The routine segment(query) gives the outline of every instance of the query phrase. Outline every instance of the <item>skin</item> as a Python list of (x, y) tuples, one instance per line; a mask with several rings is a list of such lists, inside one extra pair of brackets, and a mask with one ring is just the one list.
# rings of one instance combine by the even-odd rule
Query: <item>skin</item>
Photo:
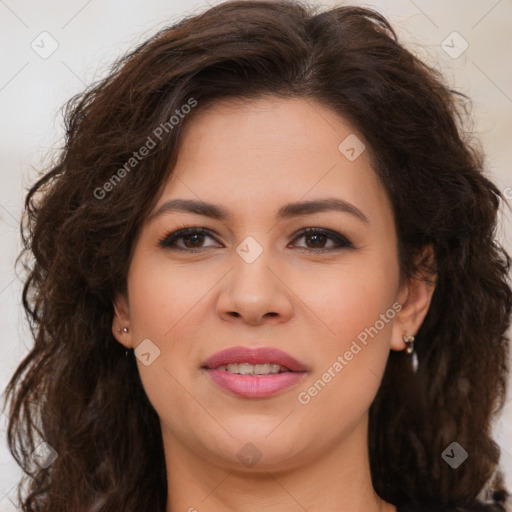
[[(267, 98), (242, 102), (218, 102), (186, 122), (178, 161), (153, 211), (171, 198), (197, 199), (225, 206), (234, 217), (223, 221), (188, 212), (168, 212), (145, 221), (136, 241), (128, 276), (128, 296), (117, 295), (112, 330), (119, 342), (130, 349), (149, 338), (162, 352), (148, 367), (137, 361), (144, 388), (161, 421), (168, 478), (167, 512), (296, 511), (370, 512), (395, 510), (394, 506), (381, 500), (372, 487), (367, 449), (368, 410), (378, 390), (390, 350), (404, 350), (403, 334), (416, 334), (428, 310), (434, 288), (421, 279), (400, 285), (396, 233), (391, 204), (372, 166), (368, 149), (351, 162), (337, 149), (341, 141), (357, 131), (335, 113), (314, 100)], [(200, 366), (215, 352), (237, 345), (278, 347), (308, 365), (308, 373), (298, 385), (274, 396), (261, 399), (237, 397), (216, 386)], [(298, 394), (309, 389), (348, 350), (358, 334), (373, 325), (396, 302), (403, 307), (308, 404), (299, 403)], [(348, 213), (332, 210), (276, 221), (276, 211), (286, 203), (333, 197), (350, 202), (367, 216), (368, 224)], [(209, 228), (211, 235), (176, 240), (184, 252), (158, 246), (160, 239), (184, 226)], [(307, 226), (328, 229), (348, 238), (354, 248), (337, 248), (337, 240), (294, 235)], [(247, 263), (235, 250), (248, 235), (254, 238), (264, 251), (253, 263)], [(250, 441), (262, 457), (251, 467), (242, 464), (236, 453)], [(117, 331), (128, 326), (127, 334)]]

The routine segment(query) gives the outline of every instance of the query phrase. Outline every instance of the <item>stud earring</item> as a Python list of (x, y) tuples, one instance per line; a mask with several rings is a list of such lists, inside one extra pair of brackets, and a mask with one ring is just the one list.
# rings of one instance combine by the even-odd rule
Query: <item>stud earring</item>
[(124, 333), (126, 333), (130, 330), (126, 327), (121, 328), (123, 329), (119, 328), (118, 331), (120, 334), (123, 330)]
[(405, 349), (407, 354), (413, 356), (411, 357), (412, 361), (412, 367), (414, 372), (417, 373), (418, 363), (417, 353), (416, 353), (414, 344), (415, 340), (415, 336), (413, 335), (403, 335), (403, 339), (406, 345), (406, 349)]

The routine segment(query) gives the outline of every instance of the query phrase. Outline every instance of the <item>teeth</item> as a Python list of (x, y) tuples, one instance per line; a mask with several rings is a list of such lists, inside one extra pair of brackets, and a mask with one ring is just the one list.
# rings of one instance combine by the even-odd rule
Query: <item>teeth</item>
[(222, 371), (227, 371), (231, 373), (243, 375), (263, 375), (276, 374), (289, 371), (287, 368), (278, 364), (269, 363), (252, 365), (247, 363), (233, 363), (235, 364), (221, 365), (216, 369)]

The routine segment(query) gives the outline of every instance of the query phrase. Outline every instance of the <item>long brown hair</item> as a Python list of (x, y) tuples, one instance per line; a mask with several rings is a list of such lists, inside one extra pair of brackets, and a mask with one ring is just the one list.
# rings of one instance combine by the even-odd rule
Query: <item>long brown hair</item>
[[(28, 192), (22, 226), (24, 249), (19, 258), (27, 273), (22, 297), (35, 344), (14, 373), (5, 392), (9, 408), (8, 440), (11, 452), (28, 476), (21, 493), (23, 512), (164, 511), (167, 495), (165, 463), (159, 420), (142, 387), (133, 353), (128, 357), (111, 333), (114, 293), (125, 291), (131, 253), (140, 225), (154, 204), (176, 161), (183, 126), (200, 110), (220, 98), (250, 99), (267, 95), (315, 99), (345, 118), (361, 133), (375, 160), (375, 169), (392, 202), (398, 237), (401, 278), (410, 279), (428, 267), (416, 259), (424, 245), (433, 245), (436, 260), (437, 284), (427, 316), (416, 336), (419, 370), (414, 375), (403, 352), (391, 353), (380, 389), (370, 410), (369, 447), (373, 486), (382, 498), (409, 511), (420, 505), (434, 509), (502, 511), (505, 494), (498, 469), (499, 449), (490, 434), (492, 417), (503, 407), (507, 375), (508, 341), (505, 335), (510, 321), (512, 291), (506, 280), (511, 258), (495, 239), (497, 214), (503, 195), (484, 174), (483, 154), (464, 126), (468, 101), (446, 86), (441, 75), (404, 49), (386, 19), (373, 10), (347, 5), (319, 13), (302, 2), (282, 1), (228, 1), (162, 30), (113, 64), (110, 75), (69, 100), (65, 108), (66, 138), (63, 149)], [(469, 458), (455, 470), (440, 455), (454, 441), (468, 452)], [(35, 463), (31, 454), (43, 440), (59, 455), (47, 468)], [(142, 145), (151, 148), (145, 158), (131, 160)]]

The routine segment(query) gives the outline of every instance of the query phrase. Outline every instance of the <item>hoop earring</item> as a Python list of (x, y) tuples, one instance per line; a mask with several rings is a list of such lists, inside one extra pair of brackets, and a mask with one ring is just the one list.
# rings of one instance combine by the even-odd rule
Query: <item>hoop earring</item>
[(406, 349), (405, 350), (408, 355), (411, 355), (412, 365), (413, 372), (416, 373), (418, 368), (418, 361), (417, 354), (415, 350), (415, 344), (414, 346), (415, 339), (415, 335), (403, 335), (403, 339), (406, 345)]

